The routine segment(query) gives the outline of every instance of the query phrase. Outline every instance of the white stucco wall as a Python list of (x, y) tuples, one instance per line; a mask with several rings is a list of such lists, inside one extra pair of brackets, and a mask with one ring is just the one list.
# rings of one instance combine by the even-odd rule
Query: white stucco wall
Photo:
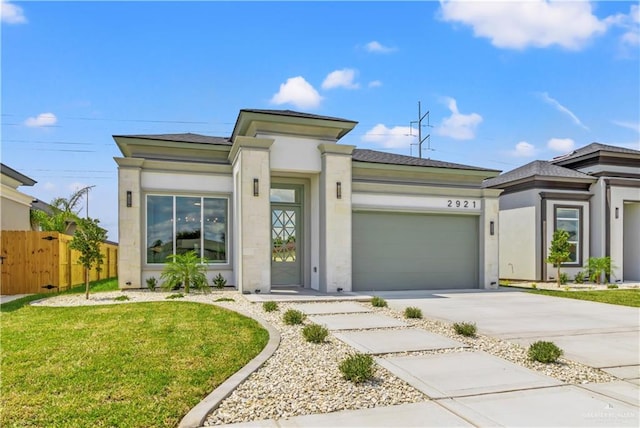
[(499, 274), (500, 278), (524, 280), (536, 280), (536, 260), (538, 259), (536, 251), (536, 239), (537, 233), (536, 206), (526, 207), (499, 211), (499, 257), (500, 261)]
[[(142, 212), (143, 208), (141, 186), (141, 168), (144, 160), (133, 158), (115, 158), (118, 165), (118, 199), (119, 227), (118, 276), (119, 288), (123, 289), (130, 288), (141, 288), (146, 286), (142, 280), (142, 250), (144, 235), (142, 227)], [(126, 194), (128, 190), (132, 192), (132, 207), (127, 207)]]
[(1, 220), (1, 230), (11, 230), (15, 231), (24, 230), (31, 230), (30, 217), (30, 208), (33, 197), (22, 193), (10, 187), (3, 184), (1, 190), (0, 206)]
[[(624, 228), (625, 223), (623, 217), (625, 212), (624, 207), (625, 201), (640, 202), (640, 188), (626, 187), (612, 185), (610, 188), (610, 199), (611, 203), (610, 208), (610, 252), (612, 267), (612, 282), (625, 280), (623, 273), (625, 269), (624, 264), (624, 242), (627, 232)], [(635, 215), (635, 210), (631, 209), (632, 215)], [(616, 219), (616, 208), (618, 208), (618, 215)], [(629, 226), (632, 222), (626, 222)], [(640, 241), (640, 235), (636, 235), (637, 236)]]
[(263, 138), (272, 138), (274, 141), (270, 149), (270, 163), (272, 172), (276, 173), (281, 172), (318, 173), (321, 171), (321, 159), (320, 154), (317, 148), (323, 141), (315, 139), (296, 136), (285, 136), (279, 135), (259, 134), (258, 137)]
[(624, 252), (623, 265), (623, 275), (624, 281), (640, 281), (640, 201), (633, 203), (625, 203), (623, 211), (623, 224), (624, 228), (623, 241), (624, 239), (623, 248)]
[(176, 172), (172, 171), (168, 172), (146, 171), (143, 170), (141, 174), (141, 185), (144, 191), (150, 191), (184, 192), (189, 194), (200, 193), (204, 193), (208, 194), (215, 193), (222, 193), (229, 194), (233, 192), (233, 180), (230, 174), (219, 175), (208, 173), (191, 174), (184, 172)]

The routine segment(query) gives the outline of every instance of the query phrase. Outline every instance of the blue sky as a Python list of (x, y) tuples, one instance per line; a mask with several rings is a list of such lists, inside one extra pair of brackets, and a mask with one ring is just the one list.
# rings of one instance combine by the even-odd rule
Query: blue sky
[(96, 185), (90, 194), (89, 215), (100, 219), (111, 240), (117, 241), (117, 169), (113, 157), (121, 156), (111, 135), (188, 132), (229, 137), (240, 108), (288, 109), (355, 120), (360, 123), (341, 143), (415, 156), (417, 135), (418, 102), (429, 115), (429, 127), (423, 127), (423, 136), (430, 134), (430, 150), (423, 150), (423, 157), (507, 171), (536, 159), (548, 159), (595, 141), (640, 149), (640, 14), (638, 2), (449, 2), (9, 2), (2, 0), (1, 49), (2, 162), (39, 182), (21, 190), (47, 202), (57, 196), (68, 196), (77, 186)]

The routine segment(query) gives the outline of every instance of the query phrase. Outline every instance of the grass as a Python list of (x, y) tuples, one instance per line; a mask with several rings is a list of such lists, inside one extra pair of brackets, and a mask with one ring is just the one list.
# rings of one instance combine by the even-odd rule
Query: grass
[(613, 289), (609, 290), (575, 291), (538, 290), (529, 290), (530, 293), (582, 300), (619, 305), (635, 307), (640, 307), (640, 289)]
[(2, 379), (0, 394), (0, 427), (84, 427), (88, 426), (175, 427), (183, 416), (198, 402), (261, 351), (267, 342), (269, 334), (255, 321), (219, 307), (195, 303), (162, 301), (121, 305), (74, 307), (37, 307), (25, 306), (1, 315)]

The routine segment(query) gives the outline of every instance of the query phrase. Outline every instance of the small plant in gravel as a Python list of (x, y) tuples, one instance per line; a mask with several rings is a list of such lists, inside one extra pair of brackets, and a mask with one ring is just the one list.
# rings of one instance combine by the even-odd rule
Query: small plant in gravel
[(225, 297), (221, 297), (221, 298), (216, 299), (215, 302), (233, 302), (236, 301), (232, 298)]
[(115, 298), (114, 297), (114, 301), (127, 301), (131, 299), (127, 296), (125, 295), (121, 295)]
[(563, 285), (568, 283), (569, 281), (569, 277), (567, 273), (563, 272), (561, 273), (560, 274), (560, 284)]
[(266, 312), (273, 312), (278, 310), (278, 306), (277, 302), (273, 301), (267, 301), (263, 303), (263, 310)]
[(537, 285), (536, 283), (532, 283), (531, 286), (532, 289), (537, 289)]
[(180, 293), (175, 293), (170, 295), (169, 295), (165, 298), (168, 299), (172, 299), (183, 298), (184, 296), (184, 294)]
[(283, 318), (284, 323), (288, 325), (293, 325), (302, 324), (302, 323), (306, 317), (304, 313), (298, 310), (293, 309), (289, 309), (284, 313)]
[(468, 337), (472, 337), (476, 336), (477, 328), (475, 323), (461, 322), (463, 323), (454, 323), (453, 326), (454, 330), (457, 334), (462, 335)]
[(563, 287), (564, 291), (569, 291), (570, 289), (570, 287), (569, 286), (565, 286)]
[(328, 335), (329, 332), (328, 329), (323, 326), (316, 324), (309, 324), (304, 327), (302, 331), (303, 335), (307, 342), (316, 343), (323, 343)]
[(145, 280), (149, 291), (155, 291), (156, 288), (158, 283), (156, 278), (152, 276), (153, 277), (150, 277)]
[(377, 307), (387, 307), (387, 303), (386, 300), (378, 296), (374, 296), (371, 300), (371, 302), (372, 306)]
[(407, 307), (404, 312), (404, 314), (405, 318), (420, 319), (423, 317), (422, 312), (420, 308), (414, 307)]
[(227, 282), (227, 280), (220, 274), (222, 273), (218, 273), (216, 277), (214, 277), (213, 281), (214, 287), (218, 289), (222, 289), (226, 286)]
[(579, 271), (574, 277), (574, 281), (576, 284), (580, 284), (584, 283), (585, 278), (585, 274), (583, 271)]
[(348, 357), (341, 362), (339, 366), (339, 369), (345, 379), (357, 384), (365, 382), (373, 377), (373, 367), (374, 359), (369, 355), (359, 353)]
[(556, 362), (561, 355), (562, 357), (563, 351), (559, 347), (552, 342), (546, 341), (538, 341), (531, 344), (528, 350), (528, 358), (533, 361), (537, 361), (543, 363), (549, 363)]
[(608, 284), (606, 285), (607, 289), (615, 289), (619, 288), (619, 286), (615, 284)]

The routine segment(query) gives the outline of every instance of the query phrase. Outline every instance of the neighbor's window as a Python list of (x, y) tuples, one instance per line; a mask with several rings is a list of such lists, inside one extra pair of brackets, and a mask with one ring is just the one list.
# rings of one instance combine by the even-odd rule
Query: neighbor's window
[(570, 207), (555, 207), (555, 217), (556, 219), (555, 230), (563, 230), (569, 233), (570, 253), (570, 258), (565, 264), (579, 264), (580, 260), (581, 236), (580, 232), (581, 222), (581, 207), (572, 208)]
[(209, 261), (215, 263), (226, 263), (227, 205), (227, 198), (214, 198), (186, 196), (147, 195), (147, 263), (165, 263), (168, 256), (174, 254), (182, 254), (189, 251), (195, 251), (200, 257), (204, 257)]

